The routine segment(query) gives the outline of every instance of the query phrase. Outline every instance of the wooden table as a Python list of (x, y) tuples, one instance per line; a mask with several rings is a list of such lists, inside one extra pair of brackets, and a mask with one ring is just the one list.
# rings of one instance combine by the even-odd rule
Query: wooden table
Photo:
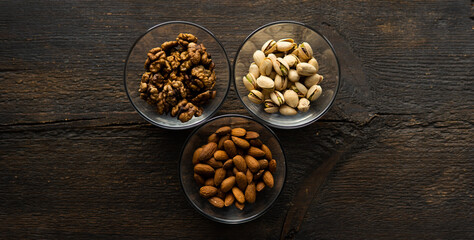
[[(169, 1), (69, 1), (62, 3), (51, 1), (5, 1), (1, 2), (0, 114), (0, 239), (30, 238), (35, 239), (130, 239), (145, 238), (168, 239), (474, 239), (474, 140), (473, 122), (474, 90), (474, 12), (471, 1), (416, 1), (203, 1), (199, 2)], [(179, 131), (164, 130), (149, 124), (134, 111), (125, 94), (122, 80), (124, 60), (133, 41), (152, 25), (170, 20), (186, 20), (200, 24), (212, 31), (222, 42), (232, 60), (245, 37), (260, 25), (277, 20), (293, 20), (305, 23), (319, 30), (333, 43), (341, 63), (343, 83), (333, 107), (321, 120), (307, 127), (295, 130), (275, 130), (287, 154), (288, 173), (284, 190), (270, 211), (257, 220), (240, 225), (223, 225), (204, 218), (188, 204), (180, 187), (177, 170), (179, 150), (191, 130)], [(248, 114), (232, 89), (218, 114), (233, 113)]]

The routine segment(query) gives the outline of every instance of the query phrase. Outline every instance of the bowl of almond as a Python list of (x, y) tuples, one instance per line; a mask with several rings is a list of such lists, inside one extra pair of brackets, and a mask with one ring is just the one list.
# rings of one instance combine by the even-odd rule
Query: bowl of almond
[(286, 177), (286, 170), (285, 155), (279, 140), (271, 129), (247, 116), (232, 114), (228, 114), (213, 118), (193, 131), (188, 138), (182, 150), (180, 160), (180, 178), (182, 188), (189, 203), (199, 212), (208, 218), (215, 221), (228, 224), (237, 224), (247, 222), (262, 216), (273, 204), (281, 193)]

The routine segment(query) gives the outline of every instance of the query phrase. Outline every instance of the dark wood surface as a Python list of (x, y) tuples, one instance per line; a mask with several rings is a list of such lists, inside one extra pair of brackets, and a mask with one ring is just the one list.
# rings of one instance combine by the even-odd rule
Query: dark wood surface
[[(474, 13), (472, 1), (396, 1), (99, 1), (0, 1), (0, 48), (0, 239), (30, 238), (35, 239), (123, 239), (151, 238), (158, 239), (474, 239), (474, 143), (473, 120), (474, 92)], [(280, 138), (287, 154), (288, 173), (284, 190), (274, 206), (262, 218), (240, 225), (223, 225), (204, 218), (188, 204), (180, 187), (177, 170), (179, 151), (190, 130), (170, 131), (152, 126), (135, 112), (125, 95), (122, 79), (124, 60), (133, 41), (152, 25), (170, 20), (187, 20), (203, 25), (221, 40), (231, 59), (246, 36), (262, 24), (277, 20), (296, 20), (310, 25), (326, 35), (337, 51), (342, 69), (342, 87), (332, 109), (318, 122), (297, 130), (275, 130)], [(218, 114), (233, 113), (248, 114), (232, 89)]]

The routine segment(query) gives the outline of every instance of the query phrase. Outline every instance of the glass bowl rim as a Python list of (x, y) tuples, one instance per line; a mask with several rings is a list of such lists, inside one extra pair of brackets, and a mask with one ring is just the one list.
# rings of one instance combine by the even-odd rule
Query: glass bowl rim
[[(195, 127), (200, 125), (204, 123), (209, 119), (213, 117), (221, 107), (227, 97), (229, 92), (232, 79), (232, 70), (229, 58), (227, 52), (222, 44), (212, 32), (206, 28), (198, 24), (192, 22), (186, 21), (167, 21), (155, 25), (151, 27), (142, 34), (135, 40), (127, 54), (126, 60), (124, 65), (123, 74), (123, 80), (125, 91), (129, 100), (133, 107), (140, 116), (150, 123), (154, 125), (165, 129), (172, 130), (183, 130)], [(171, 126), (157, 122), (149, 117), (137, 108), (130, 95), (129, 90), (127, 86), (127, 66), (129, 62), (130, 55), (137, 44), (142, 38), (155, 29), (169, 24), (184, 24), (193, 26), (202, 30), (211, 36), (218, 44), (223, 51), (227, 63), (226, 65), (228, 69), (229, 73), (227, 85), (222, 101), (218, 105), (215, 110), (211, 113), (205, 118), (192, 124), (180, 126)]]
[[(250, 33), (244, 40), (237, 50), (236, 54), (234, 58), (232, 69), (233, 74), (232, 75), (234, 88), (239, 99), (248, 112), (259, 122), (264, 124), (268, 124), (269, 126), (281, 129), (295, 129), (304, 127), (310, 125), (318, 120), (327, 113), (332, 106), (337, 96), (342, 80), (339, 60), (335, 50), (331, 42), (321, 33), (315, 29), (308, 25), (297, 21), (285, 20), (276, 21), (265, 24), (259, 27)], [(236, 63), (239, 56), (242, 48), (247, 41), (254, 35), (261, 30), (265, 28), (274, 25), (281, 24), (283, 23), (300, 25), (309, 29), (319, 35), (328, 45), (332, 51), (334, 55), (337, 65), (338, 74), (338, 78), (337, 85), (335, 90), (334, 95), (330, 102), (320, 114), (313, 119), (307, 122), (298, 125), (290, 126), (281, 125), (272, 123), (261, 118), (256, 114), (252, 112), (249, 108), (243, 101), (242, 97), (239, 93), (237, 86), (237, 80), (235, 74)]]
[[(251, 117), (239, 114), (226, 114), (222, 115), (216, 116), (207, 121), (196, 128), (189, 134), (184, 143), (181, 149), (179, 160), (178, 168), (179, 178), (181, 189), (184, 193), (186, 199), (189, 204), (202, 215), (209, 219), (220, 223), (229, 224), (240, 224), (252, 221), (262, 216), (272, 208), (276, 201), (281, 195), (285, 186), (287, 175), (287, 164), (286, 162), (287, 158), (283, 147), (280, 140), (276, 134), (271, 128), (264, 124)], [(198, 131), (205, 125), (211, 122), (226, 117), (237, 117), (242, 118), (253, 121), (258, 124), (264, 127), (275, 138), (277, 142), (280, 147), (284, 160), (285, 164), (283, 180), (282, 186), (275, 198), (260, 212), (250, 217), (238, 220), (228, 220), (220, 218), (215, 217), (204, 212), (191, 200), (184, 188), (182, 179), (181, 166), (183, 154), (186, 147), (192, 136)]]

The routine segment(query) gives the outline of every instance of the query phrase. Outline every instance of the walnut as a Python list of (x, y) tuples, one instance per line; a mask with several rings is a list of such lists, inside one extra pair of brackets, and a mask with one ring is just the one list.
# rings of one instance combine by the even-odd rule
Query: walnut
[(205, 69), (203, 65), (199, 65), (199, 66), (193, 68), (191, 71), (192, 76), (201, 80), (205, 87), (204, 89), (207, 90), (211, 89), (214, 87), (215, 83), (215, 72), (207, 69)]
[(167, 51), (171, 49), (172, 48), (176, 47), (178, 44), (178, 42), (176, 41), (166, 41), (168, 42), (164, 42), (161, 46), (161, 47), (163, 51)]
[(151, 72), (145, 72), (142, 76), (141, 82), (144, 83), (148, 83), (152, 74)]
[(198, 38), (191, 34), (181, 33), (180, 33), (176, 39), (176, 40), (182, 47), (186, 47), (191, 42), (197, 42)]
[(188, 46), (188, 54), (192, 63), (196, 65), (201, 61), (201, 58), (200, 45), (198, 45), (195, 43), (190, 43)]
[(182, 100), (176, 105), (172, 108), (170, 115), (173, 117), (177, 116), (180, 113), (181, 109), (182, 108), (189, 102), (185, 99), (184, 99)]
[(159, 51), (159, 52), (152, 54), (154, 53), (149, 52), (147, 55), (148, 57), (152, 62), (156, 60), (161, 58), (165, 58), (166, 57), (166, 53), (163, 51)]
[(204, 92), (199, 94), (192, 99), (191, 102), (196, 105), (202, 105), (206, 103), (209, 99), (213, 99), (215, 97), (216, 93), (216, 91), (212, 91), (208, 90)]
[(202, 109), (199, 108), (193, 104), (189, 102), (185, 105), (186, 106), (180, 108), (181, 112), (178, 117), (181, 122), (186, 122), (190, 120), (193, 116), (198, 116), (202, 115)]

